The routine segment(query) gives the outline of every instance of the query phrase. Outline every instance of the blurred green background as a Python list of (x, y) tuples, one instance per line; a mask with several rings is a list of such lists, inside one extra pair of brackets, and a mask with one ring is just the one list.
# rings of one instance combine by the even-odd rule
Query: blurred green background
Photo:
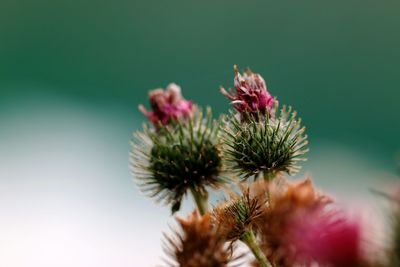
[[(138, 103), (147, 103), (147, 90), (175, 82), (182, 86), (184, 96), (202, 105), (210, 105), (218, 113), (227, 112), (229, 105), (217, 88), (233, 86), (233, 63), (244, 69), (248, 67), (264, 76), (272, 95), (296, 109), (307, 127), (311, 151), (305, 169), (310, 170), (319, 185), (328, 191), (352, 195), (356, 192), (366, 195), (369, 187), (379, 185), (395, 177), (396, 161), (399, 152), (400, 116), (398, 111), (400, 66), (400, 2), (396, 0), (332, 1), (237, 1), (233, 0), (205, 1), (92, 1), (2, 0), (0, 4), (0, 165), (0, 207), (6, 211), (0, 224), (5, 237), (0, 242), (0, 266), (78, 266), (153, 266), (160, 254), (159, 241), (169, 210), (155, 205), (141, 195), (132, 182), (128, 170), (128, 157), (130, 133), (139, 128), (144, 119), (137, 111)], [(16, 260), (19, 253), (24, 253), (25, 259)]]

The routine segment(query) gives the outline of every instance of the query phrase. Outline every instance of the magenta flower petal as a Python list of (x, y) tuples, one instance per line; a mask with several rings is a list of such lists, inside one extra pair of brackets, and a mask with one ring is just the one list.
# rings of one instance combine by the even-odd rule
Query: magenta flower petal
[(253, 73), (249, 70), (241, 75), (238, 71), (235, 64), (235, 74), (234, 83), (235, 91), (229, 90), (229, 94), (224, 88), (221, 88), (221, 93), (227, 97), (231, 102), (235, 110), (241, 114), (247, 113), (254, 114), (254, 115), (258, 113), (264, 114), (268, 113), (271, 115), (272, 107), (274, 103), (274, 99), (272, 97), (269, 93), (265, 82), (263, 78), (258, 74)]
[(321, 212), (315, 211), (310, 214), (303, 214), (303, 216), (299, 216), (292, 222), (289, 233), (287, 243), (294, 247), (296, 251), (297, 261), (305, 263), (317, 262), (323, 265), (338, 267), (354, 267), (359, 266), (361, 259), (361, 231), (359, 222), (351, 221), (335, 212), (327, 214), (321, 214)]
[(183, 98), (181, 94), (181, 89), (178, 85), (171, 83), (165, 90), (161, 89), (156, 89), (149, 92), (149, 99), (152, 111), (147, 111), (141, 104), (138, 109), (155, 125), (160, 123), (164, 125), (168, 124), (173, 120), (177, 121), (183, 118), (190, 117), (193, 112), (193, 103)]

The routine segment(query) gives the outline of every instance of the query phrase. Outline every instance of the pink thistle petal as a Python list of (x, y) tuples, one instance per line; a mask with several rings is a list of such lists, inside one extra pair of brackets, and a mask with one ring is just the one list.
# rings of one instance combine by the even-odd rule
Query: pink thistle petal
[(149, 113), (146, 108), (142, 105), (139, 105), (138, 107), (139, 111), (147, 117), (149, 114)]
[(190, 101), (184, 99), (181, 94), (181, 89), (178, 85), (171, 83), (173, 84), (169, 84), (165, 90), (161, 89), (156, 89), (149, 92), (149, 100), (152, 110), (153, 111), (147, 111), (141, 104), (138, 109), (155, 125), (160, 123), (165, 125), (169, 123), (173, 120), (179, 120), (191, 116), (193, 112), (193, 103)]
[(225, 89), (221, 88), (221, 93), (229, 99), (239, 113), (243, 115), (243, 113), (249, 113), (255, 115), (259, 113), (265, 114), (266, 112), (271, 113), (272, 108), (274, 101), (273, 99), (267, 90), (267, 87), (263, 78), (258, 74), (253, 73), (249, 70), (241, 75), (238, 70), (236, 65), (234, 66), (235, 74), (234, 83), (235, 91), (234, 93), (231, 89), (229, 94)]
[(352, 222), (337, 213), (322, 214), (321, 211), (314, 211), (311, 213), (306, 213), (296, 217), (291, 223), (290, 229), (287, 235), (287, 244), (295, 248), (296, 251), (297, 261), (309, 263), (314, 261), (324, 265), (339, 267), (354, 267), (359, 265), (361, 261), (361, 228), (359, 222)]
[(220, 91), (221, 93), (230, 100), (234, 100), (236, 98), (232, 96), (232, 92), (228, 93), (222, 86), (220, 89)]

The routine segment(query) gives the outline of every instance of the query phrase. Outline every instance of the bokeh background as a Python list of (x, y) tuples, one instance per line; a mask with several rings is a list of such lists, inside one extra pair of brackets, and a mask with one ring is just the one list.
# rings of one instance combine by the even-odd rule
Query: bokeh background
[[(132, 0), (97, 1), (1, 0), (0, 5), (0, 267), (50, 266), (99, 267), (154, 266), (161, 262), (161, 245), (162, 231), (169, 232), (168, 224), (174, 224), (167, 208), (159, 206), (143, 196), (134, 184), (128, 168), (129, 141), (132, 131), (139, 129), (144, 118), (137, 110), (138, 103), (147, 103), (147, 90), (175, 82), (181, 85), (185, 96), (204, 106), (211, 105), (217, 114), (228, 111), (229, 104), (218, 91), (220, 85), (233, 86), (233, 63), (244, 69), (248, 67), (263, 75), (272, 94), (297, 109), (306, 126), (310, 141), (309, 160), (304, 167), (314, 178), (317, 185), (331, 193), (347, 207), (366, 208), (365, 214), (372, 221), (385, 213), (377, 207), (379, 200), (369, 192), (370, 188), (382, 189), (396, 181), (396, 159), (399, 151), (400, 117), (399, 113), (400, 41), (400, 2), (396, 0), (331, 1), (311, 0), (306, 1), (232, 0), (174, 1)], [(184, 206), (183, 214), (193, 207), (189, 199)]]

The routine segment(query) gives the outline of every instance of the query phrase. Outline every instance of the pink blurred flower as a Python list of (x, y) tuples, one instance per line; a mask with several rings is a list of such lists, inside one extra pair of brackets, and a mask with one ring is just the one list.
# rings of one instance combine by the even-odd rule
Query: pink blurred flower
[(160, 89), (156, 89), (149, 92), (149, 99), (152, 111), (147, 111), (145, 107), (142, 105), (139, 106), (139, 110), (155, 125), (159, 123), (165, 125), (171, 122), (171, 120), (178, 120), (182, 118), (189, 117), (192, 115), (193, 109), (193, 103), (183, 98), (181, 94), (181, 89), (177, 84), (172, 83), (167, 86), (166, 90)]
[(271, 96), (267, 90), (266, 84), (263, 78), (259, 74), (253, 73), (249, 70), (241, 75), (238, 71), (236, 64), (234, 67), (235, 72), (234, 85), (236, 92), (236, 94), (233, 90), (229, 89), (229, 92), (222, 88), (221, 89), (221, 93), (231, 100), (231, 102), (235, 110), (242, 114), (246, 112), (255, 115), (259, 112), (262, 114), (271, 113), (272, 106), (274, 102), (274, 100)]
[(257, 223), (259, 234), (259, 244), (264, 253), (274, 266), (288, 267), (297, 266), (352, 267), (369, 266), (364, 258), (361, 235), (361, 220), (349, 220), (344, 212), (333, 206), (332, 199), (318, 192), (314, 187), (310, 179), (306, 178), (295, 183), (283, 180), (279, 183), (269, 183), (263, 188), (262, 184), (257, 186), (260, 196), (262, 192), (267, 192), (269, 203)]
[(319, 210), (312, 213), (305, 213), (300, 216), (296, 216), (290, 224), (286, 237), (286, 243), (295, 250), (295, 261), (301, 264), (309, 264), (316, 262), (320, 265), (324, 266), (345, 267), (354, 267), (362, 265), (361, 246), (361, 231), (360, 223), (356, 221), (351, 221), (344, 217), (344, 215), (337, 212), (333, 212), (322, 214)]

